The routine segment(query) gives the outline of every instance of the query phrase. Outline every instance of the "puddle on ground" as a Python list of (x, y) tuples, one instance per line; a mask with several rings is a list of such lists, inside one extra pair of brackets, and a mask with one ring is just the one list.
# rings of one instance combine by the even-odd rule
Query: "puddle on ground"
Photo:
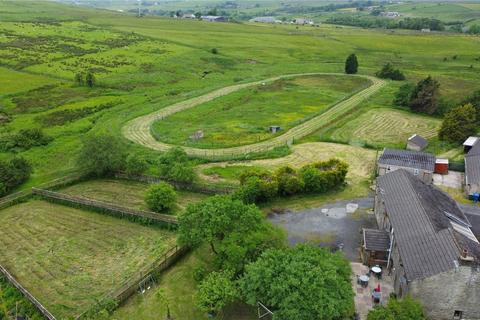
[(349, 260), (354, 261), (359, 261), (359, 249), (361, 241), (361, 234), (362, 228), (376, 228), (376, 222), (372, 210), (374, 202), (373, 198), (363, 198), (353, 200), (336, 202), (332, 204), (328, 204), (320, 208), (310, 209), (294, 212), (288, 210), (283, 213), (272, 213), (269, 217), (269, 221), (286, 229), (288, 236), (288, 240), (291, 245), (303, 242), (311, 242), (323, 247), (331, 247), (337, 249), (341, 249)]

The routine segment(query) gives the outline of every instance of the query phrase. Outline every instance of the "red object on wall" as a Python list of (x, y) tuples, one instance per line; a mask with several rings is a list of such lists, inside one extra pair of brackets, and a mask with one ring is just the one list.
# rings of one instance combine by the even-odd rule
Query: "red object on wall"
[(436, 159), (435, 166), (435, 173), (442, 174), (448, 174), (449, 164), (449, 160), (447, 159)]

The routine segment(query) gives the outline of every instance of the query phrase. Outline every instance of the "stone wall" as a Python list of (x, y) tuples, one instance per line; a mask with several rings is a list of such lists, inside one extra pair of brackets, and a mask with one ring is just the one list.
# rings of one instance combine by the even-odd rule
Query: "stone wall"
[(377, 174), (381, 176), (389, 172), (392, 172), (401, 169), (405, 169), (424, 181), (425, 183), (430, 184), (433, 182), (433, 172), (419, 169), (417, 173), (414, 168), (390, 165), (382, 164), (378, 163), (378, 165)]
[(463, 312), (463, 319), (470, 320), (480, 320), (480, 268), (467, 265), (463, 265), (456, 269), (427, 278), (423, 280), (415, 280), (410, 283), (410, 294), (421, 301), (429, 318), (437, 320), (449, 320), (453, 319), (454, 311), (458, 310)]

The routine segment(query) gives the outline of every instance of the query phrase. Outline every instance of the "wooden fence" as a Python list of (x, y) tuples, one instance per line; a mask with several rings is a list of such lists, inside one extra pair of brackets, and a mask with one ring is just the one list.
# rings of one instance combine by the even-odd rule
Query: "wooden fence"
[(0, 271), (10, 283), (24, 295), (38, 310), (43, 316), (45, 319), (52, 320), (56, 320), (52, 313), (49, 312), (33, 295), (18, 282), (4, 267), (0, 265)]
[(83, 207), (95, 210), (105, 211), (117, 216), (144, 219), (151, 222), (165, 224), (176, 225), (178, 222), (177, 217), (148, 211), (132, 209), (103, 202), (65, 194), (57, 192), (45, 190), (37, 188), (32, 188), (33, 194), (38, 195), (47, 199), (57, 200), (57, 201), (74, 204)]
[(114, 176), (119, 179), (130, 180), (138, 181), (146, 183), (153, 184), (161, 182), (167, 182), (172, 185), (175, 189), (184, 190), (202, 193), (207, 194), (226, 194), (231, 193), (235, 191), (235, 187), (231, 186), (217, 187), (206, 185), (202, 185), (194, 183), (183, 183), (172, 181), (168, 181), (159, 177), (155, 176), (143, 175), (129, 175), (125, 173), (118, 173)]
[(74, 319), (79, 320), (84, 319), (93, 309), (101, 309), (102, 304), (106, 301), (113, 300), (119, 305), (123, 304), (124, 302), (134, 294), (141, 291), (141, 285), (146, 283), (150, 279), (158, 279), (161, 273), (169, 267), (185, 254), (188, 252), (188, 247), (183, 247), (175, 246), (171, 248), (164, 254), (143, 271), (139, 272), (126, 281), (116, 290), (107, 294), (96, 304)]

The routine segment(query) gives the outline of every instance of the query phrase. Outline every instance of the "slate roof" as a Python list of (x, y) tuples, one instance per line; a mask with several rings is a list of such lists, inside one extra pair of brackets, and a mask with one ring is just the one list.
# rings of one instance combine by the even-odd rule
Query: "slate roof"
[(424, 138), (416, 134), (415, 134), (409, 138), (408, 141), (413, 143), (418, 146), (422, 149), (423, 149), (428, 146), (428, 141)]
[(390, 247), (390, 240), (389, 233), (383, 230), (374, 229), (370, 229), (364, 228), (363, 230), (364, 242), (364, 246), (366, 250), (377, 251), (388, 251)]
[(431, 154), (422, 152), (411, 151), (407, 150), (393, 149), (386, 148), (383, 153), (380, 157), (378, 161), (379, 164), (382, 164), (398, 166), (410, 168), (414, 168), (433, 172), (435, 167), (435, 156)]
[(480, 184), (480, 143), (478, 140), (470, 150), (465, 156), (465, 174), (466, 184)]
[[(387, 212), (394, 230), (394, 240), (397, 245), (408, 280), (423, 279), (456, 267), (463, 249), (467, 248), (470, 255), (474, 254), (476, 259), (480, 261), (480, 243), (467, 237), (460, 233), (459, 225), (471, 233), (469, 228), (470, 224), (467, 218), (455, 201), (446, 194), (432, 186), (425, 183), (406, 170), (400, 169), (377, 178), (377, 190), (384, 201)], [(457, 228), (452, 227), (455, 223)]]

